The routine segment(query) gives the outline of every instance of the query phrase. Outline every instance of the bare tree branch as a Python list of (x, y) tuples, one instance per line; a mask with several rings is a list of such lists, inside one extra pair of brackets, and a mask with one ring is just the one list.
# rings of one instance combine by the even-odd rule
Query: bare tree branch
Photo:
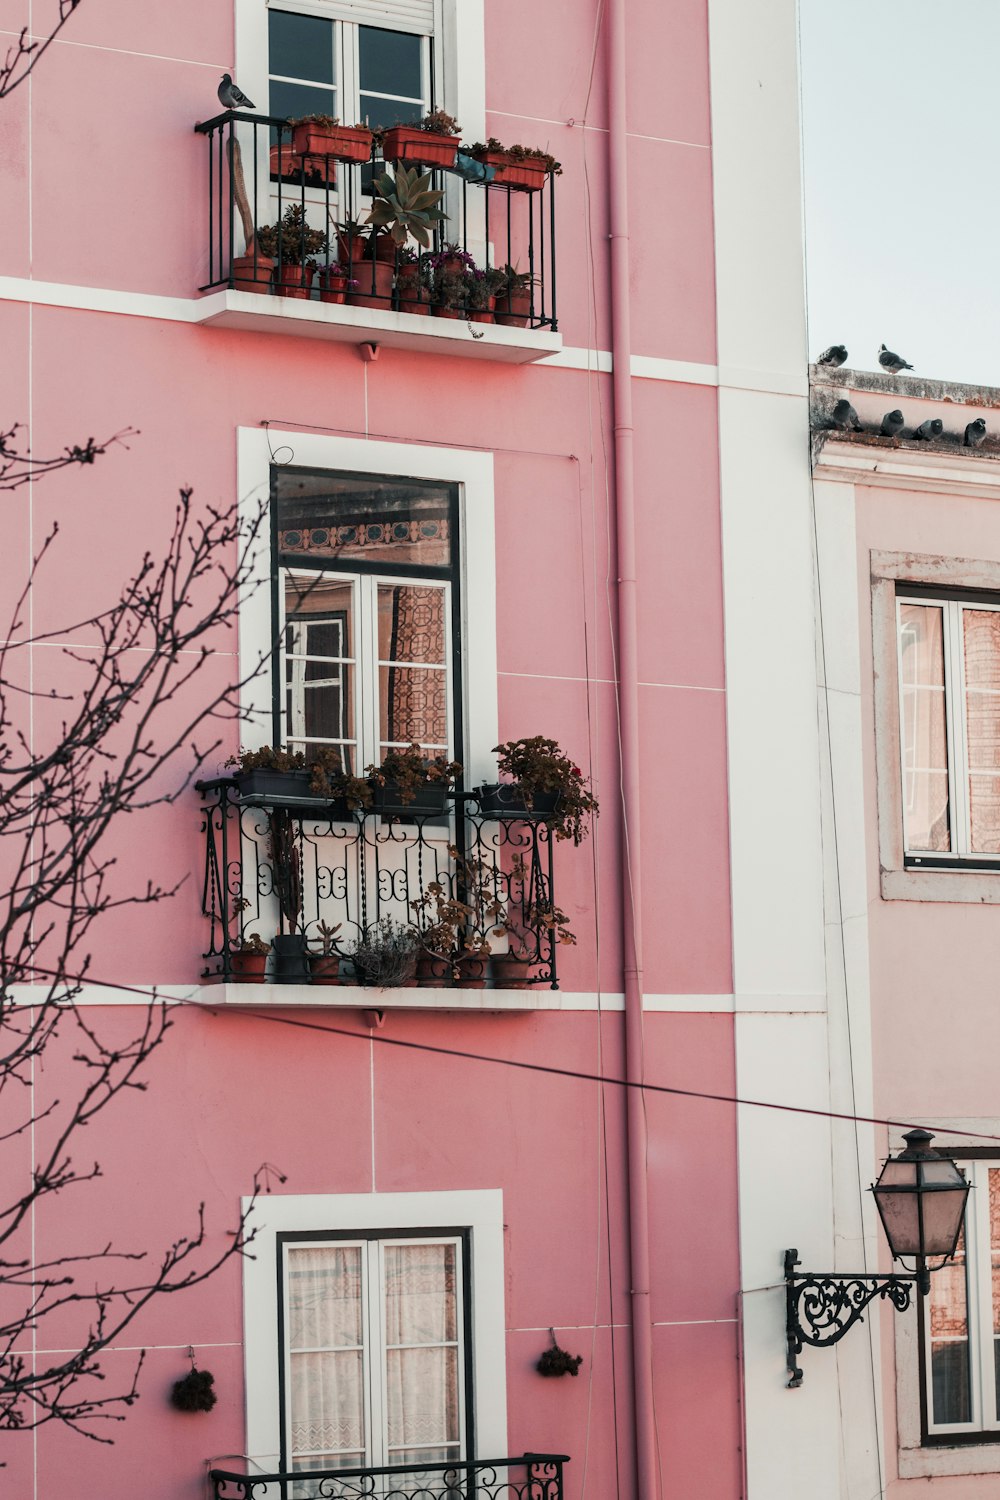
[(57, 0), (56, 22), (41, 38), (33, 36), (27, 27), (22, 29), (17, 40), (8, 50), (0, 69), (0, 100), (25, 80), (79, 5), (82, 0)]
[(16, 423), (0, 434), (0, 491), (12, 491), (51, 472), (75, 465), (93, 464), (95, 458), (102, 455), (113, 445), (117, 444), (127, 448), (126, 437), (138, 435), (137, 429), (126, 428), (99, 443), (91, 436), (84, 444), (67, 447), (61, 453), (45, 458), (34, 457), (29, 448), (19, 448), (16, 435), (23, 430), (23, 424)]

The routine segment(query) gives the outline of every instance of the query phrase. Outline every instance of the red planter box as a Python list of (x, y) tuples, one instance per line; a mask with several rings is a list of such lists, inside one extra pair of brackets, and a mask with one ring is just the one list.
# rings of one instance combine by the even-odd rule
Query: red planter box
[(322, 186), (326, 184), (332, 187), (336, 182), (336, 164), (334, 159), (321, 154), (304, 156), (295, 153), (290, 146), (272, 145), (270, 149), (270, 173), (272, 177), (280, 176), (284, 179), (297, 179), (304, 177), (307, 185)]
[(459, 144), (458, 137), (441, 135), (406, 126), (398, 126), (386, 131), (383, 148), (384, 159), (388, 161), (399, 161), (441, 167), (453, 167)]
[(514, 160), (505, 152), (488, 152), (476, 159), (495, 169), (494, 182), (519, 191), (539, 191), (544, 185), (548, 173), (543, 164), (530, 158)]
[(366, 127), (333, 126), (329, 127), (312, 124), (302, 124), (294, 127), (291, 148), (293, 154), (302, 157), (332, 157), (344, 162), (363, 163), (370, 159), (372, 147), (372, 131)]

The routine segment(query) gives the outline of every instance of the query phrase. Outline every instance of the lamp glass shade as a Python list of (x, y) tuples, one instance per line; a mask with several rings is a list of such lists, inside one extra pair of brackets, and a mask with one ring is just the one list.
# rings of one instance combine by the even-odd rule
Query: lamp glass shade
[(929, 1150), (909, 1151), (888, 1161), (872, 1189), (893, 1257), (913, 1256), (921, 1259), (938, 1256), (950, 1257), (954, 1252), (963, 1220), (969, 1185), (953, 1161)]

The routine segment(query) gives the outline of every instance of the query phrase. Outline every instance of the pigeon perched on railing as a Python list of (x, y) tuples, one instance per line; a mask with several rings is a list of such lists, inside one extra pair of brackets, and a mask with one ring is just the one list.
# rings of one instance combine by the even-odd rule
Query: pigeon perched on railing
[(253, 110), (257, 107), (237, 86), (228, 72), (222, 75), (218, 90), (218, 99), (225, 109), (242, 109)]
[(863, 429), (857, 413), (849, 401), (841, 398), (835, 405), (831, 414), (831, 422), (833, 427), (840, 430), (847, 430), (862, 431)]
[(901, 410), (895, 409), (884, 415), (880, 428), (881, 435), (891, 438), (898, 437), (904, 425), (904, 416)]
[(915, 368), (889, 349), (882, 343), (878, 355), (878, 359), (881, 366), (890, 373), (898, 373), (904, 370), (909, 370)]
[(913, 436), (916, 440), (931, 441), (940, 437), (943, 431), (943, 419), (936, 418), (926, 420), (915, 429)]
[(964, 446), (977, 447), (981, 445), (985, 439), (987, 434), (985, 418), (980, 417), (975, 419), (966, 426), (964, 434)]
[(849, 356), (845, 345), (832, 345), (819, 356), (816, 362), (819, 367), (837, 368), (843, 365)]

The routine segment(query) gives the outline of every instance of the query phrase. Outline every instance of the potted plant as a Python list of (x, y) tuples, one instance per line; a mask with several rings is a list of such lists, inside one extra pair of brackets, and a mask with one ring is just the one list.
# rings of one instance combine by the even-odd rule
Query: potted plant
[(308, 798), (310, 791), (310, 773), (303, 752), (288, 752), (265, 745), (255, 750), (244, 750), (226, 760), (226, 766), (238, 767), (233, 776), (242, 801), (259, 800), (277, 801), (290, 799), (294, 801)]
[[(377, 196), (365, 223), (375, 237), (375, 244), (387, 244), (391, 247), (394, 264), (403, 252), (410, 236), (425, 249), (429, 248), (435, 224), (447, 218), (437, 206), (443, 196), (442, 191), (432, 188), (430, 174), (421, 174), (418, 169), (398, 165), (394, 176), (385, 171), (373, 184)], [(412, 291), (414, 286), (413, 272), (408, 270), (404, 278), (404, 289)], [(403, 264), (412, 265), (412, 258)], [(363, 303), (365, 299), (352, 298)], [(419, 288), (419, 269), (417, 283)]]
[(293, 130), (291, 148), (293, 153), (301, 157), (333, 157), (341, 161), (360, 164), (369, 162), (372, 151), (373, 132), (364, 125), (342, 126), (337, 118), (317, 114), (289, 120)]
[(302, 927), (302, 899), (301, 860), (296, 824), (287, 809), (272, 808), (268, 815), (272, 881), (280, 912), (282, 929), (271, 941), (275, 960), (274, 977), (278, 983), (306, 983), (309, 979), (306, 939)]
[(336, 262), (332, 262), (319, 268), (320, 301), (328, 303), (343, 304), (349, 292), (355, 291), (359, 286), (359, 282), (349, 276), (348, 268)]
[(469, 988), (484, 988), (490, 949), (488, 938), (475, 930), (475, 911), (472, 905), (451, 895), (440, 881), (433, 881), (411, 904), (418, 921), (420, 952), (417, 965), (417, 982), (419, 987), (435, 987), (452, 983)]
[(505, 286), (498, 292), (496, 300), (496, 323), (505, 326), (526, 327), (531, 317), (534, 280), (529, 273), (522, 273), (508, 264), (504, 268)]
[(547, 901), (534, 901), (521, 908), (519, 915), (505, 917), (502, 926), (495, 929), (498, 936), (506, 935), (508, 942), (507, 954), (493, 954), (492, 967), (494, 982), (500, 988), (525, 989), (538, 979), (538, 971), (544, 961), (541, 950), (543, 932), (549, 935), (559, 944), (576, 945), (576, 938), (569, 926), (569, 919), (562, 909)]
[(477, 142), (466, 148), (466, 154), (492, 168), (494, 182), (521, 191), (539, 191), (549, 175), (561, 173), (561, 164), (549, 153), (539, 148), (518, 144), (508, 147), (492, 136), (486, 143)]
[(431, 110), (417, 125), (399, 124), (385, 130), (382, 143), (384, 159), (388, 161), (400, 161), (436, 167), (452, 167), (457, 153), (461, 128), (453, 117), (439, 109)]
[(355, 219), (349, 218), (336, 225), (337, 244), (340, 262), (350, 280), (355, 284), (348, 289), (347, 300), (353, 305), (373, 307), (388, 310), (391, 306), (394, 281), (396, 248), (391, 236)]
[(316, 925), (320, 935), (321, 946), (319, 950), (310, 949), (308, 953), (310, 975), (312, 983), (324, 983), (335, 984), (339, 983), (340, 954), (334, 949), (333, 941), (340, 929), (340, 924), (329, 925), (321, 919)]
[(373, 803), (375, 810), (385, 817), (394, 817), (421, 814), (429, 818), (439, 818), (444, 814), (447, 794), (462, 771), (460, 763), (446, 760), (444, 756), (426, 757), (416, 742), (405, 748), (390, 750), (379, 766), (370, 765), (365, 770), (373, 789)]
[(282, 180), (314, 187), (334, 187), (336, 183), (336, 161), (324, 154), (306, 156), (296, 153), (291, 142), (282, 141), (269, 146), (269, 173), (272, 181)]
[(308, 299), (315, 269), (315, 261), (310, 258), (326, 250), (328, 245), (328, 237), (325, 231), (312, 228), (306, 223), (303, 205), (299, 203), (290, 203), (278, 224), (261, 227), (256, 238), (266, 254), (276, 256), (278, 261), (276, 272), (279, 296)]
[(589, 818), (598, 814), (599, 806), (581, 769), (561, 751), (556, 741), (542, 736), (506, 741), (494, 748), (501, 775), (511, 779), (507, 782), (480, 785), (476, 793), (481, 813), (491, 817), (545, 816), (558, 839), (572, 838), (578, 846), (589, 832)]
[(263, 941), (257, 933), (248, 937), (244, 935), (230, 947), (229, 965), (233, 981), (238, 982), (264, 984), (266, 979), (267, 958), (270, 951), (270, 945)]
[(244, 254), (233, 258), (231, 269), (232, 273), (233, 289), (260, 294), (269, 294), (272, 290), (275, 261), (273, 256), (263, 253), (257, 237), (253, 236), (248, 242)]
[(416, 970), (419, 937), (412, 927), (397, 925), (390, 916), (385, 916), (378, 922), (367, 927), (357, 941), (351, 954), (357, 977), (362, 984), (383, 987), (401, 987), (413, 983)]
[(440, 272), (435, 275), (432, 299), (432, 311), (434, 316), (455, 319), (462, 319), (466, 317), (466, 311), (470, 278), (464, 273)]
[(483, 269), (476, 267), (469, 278), (466, 302), (467, 313), (470, 321), (491, 323), (495, 321), (494, 314), (497, 293), (506, 285), (506, 277), (504, 272), (496, 268)]
[(397, 302), (399, 310), (416, 315), (431, 315), (431, 295), (429, 285), (429, 270), (427, 257), (422, 257), (411, 248), (406, 246), (400, 251), (396, 275)]

